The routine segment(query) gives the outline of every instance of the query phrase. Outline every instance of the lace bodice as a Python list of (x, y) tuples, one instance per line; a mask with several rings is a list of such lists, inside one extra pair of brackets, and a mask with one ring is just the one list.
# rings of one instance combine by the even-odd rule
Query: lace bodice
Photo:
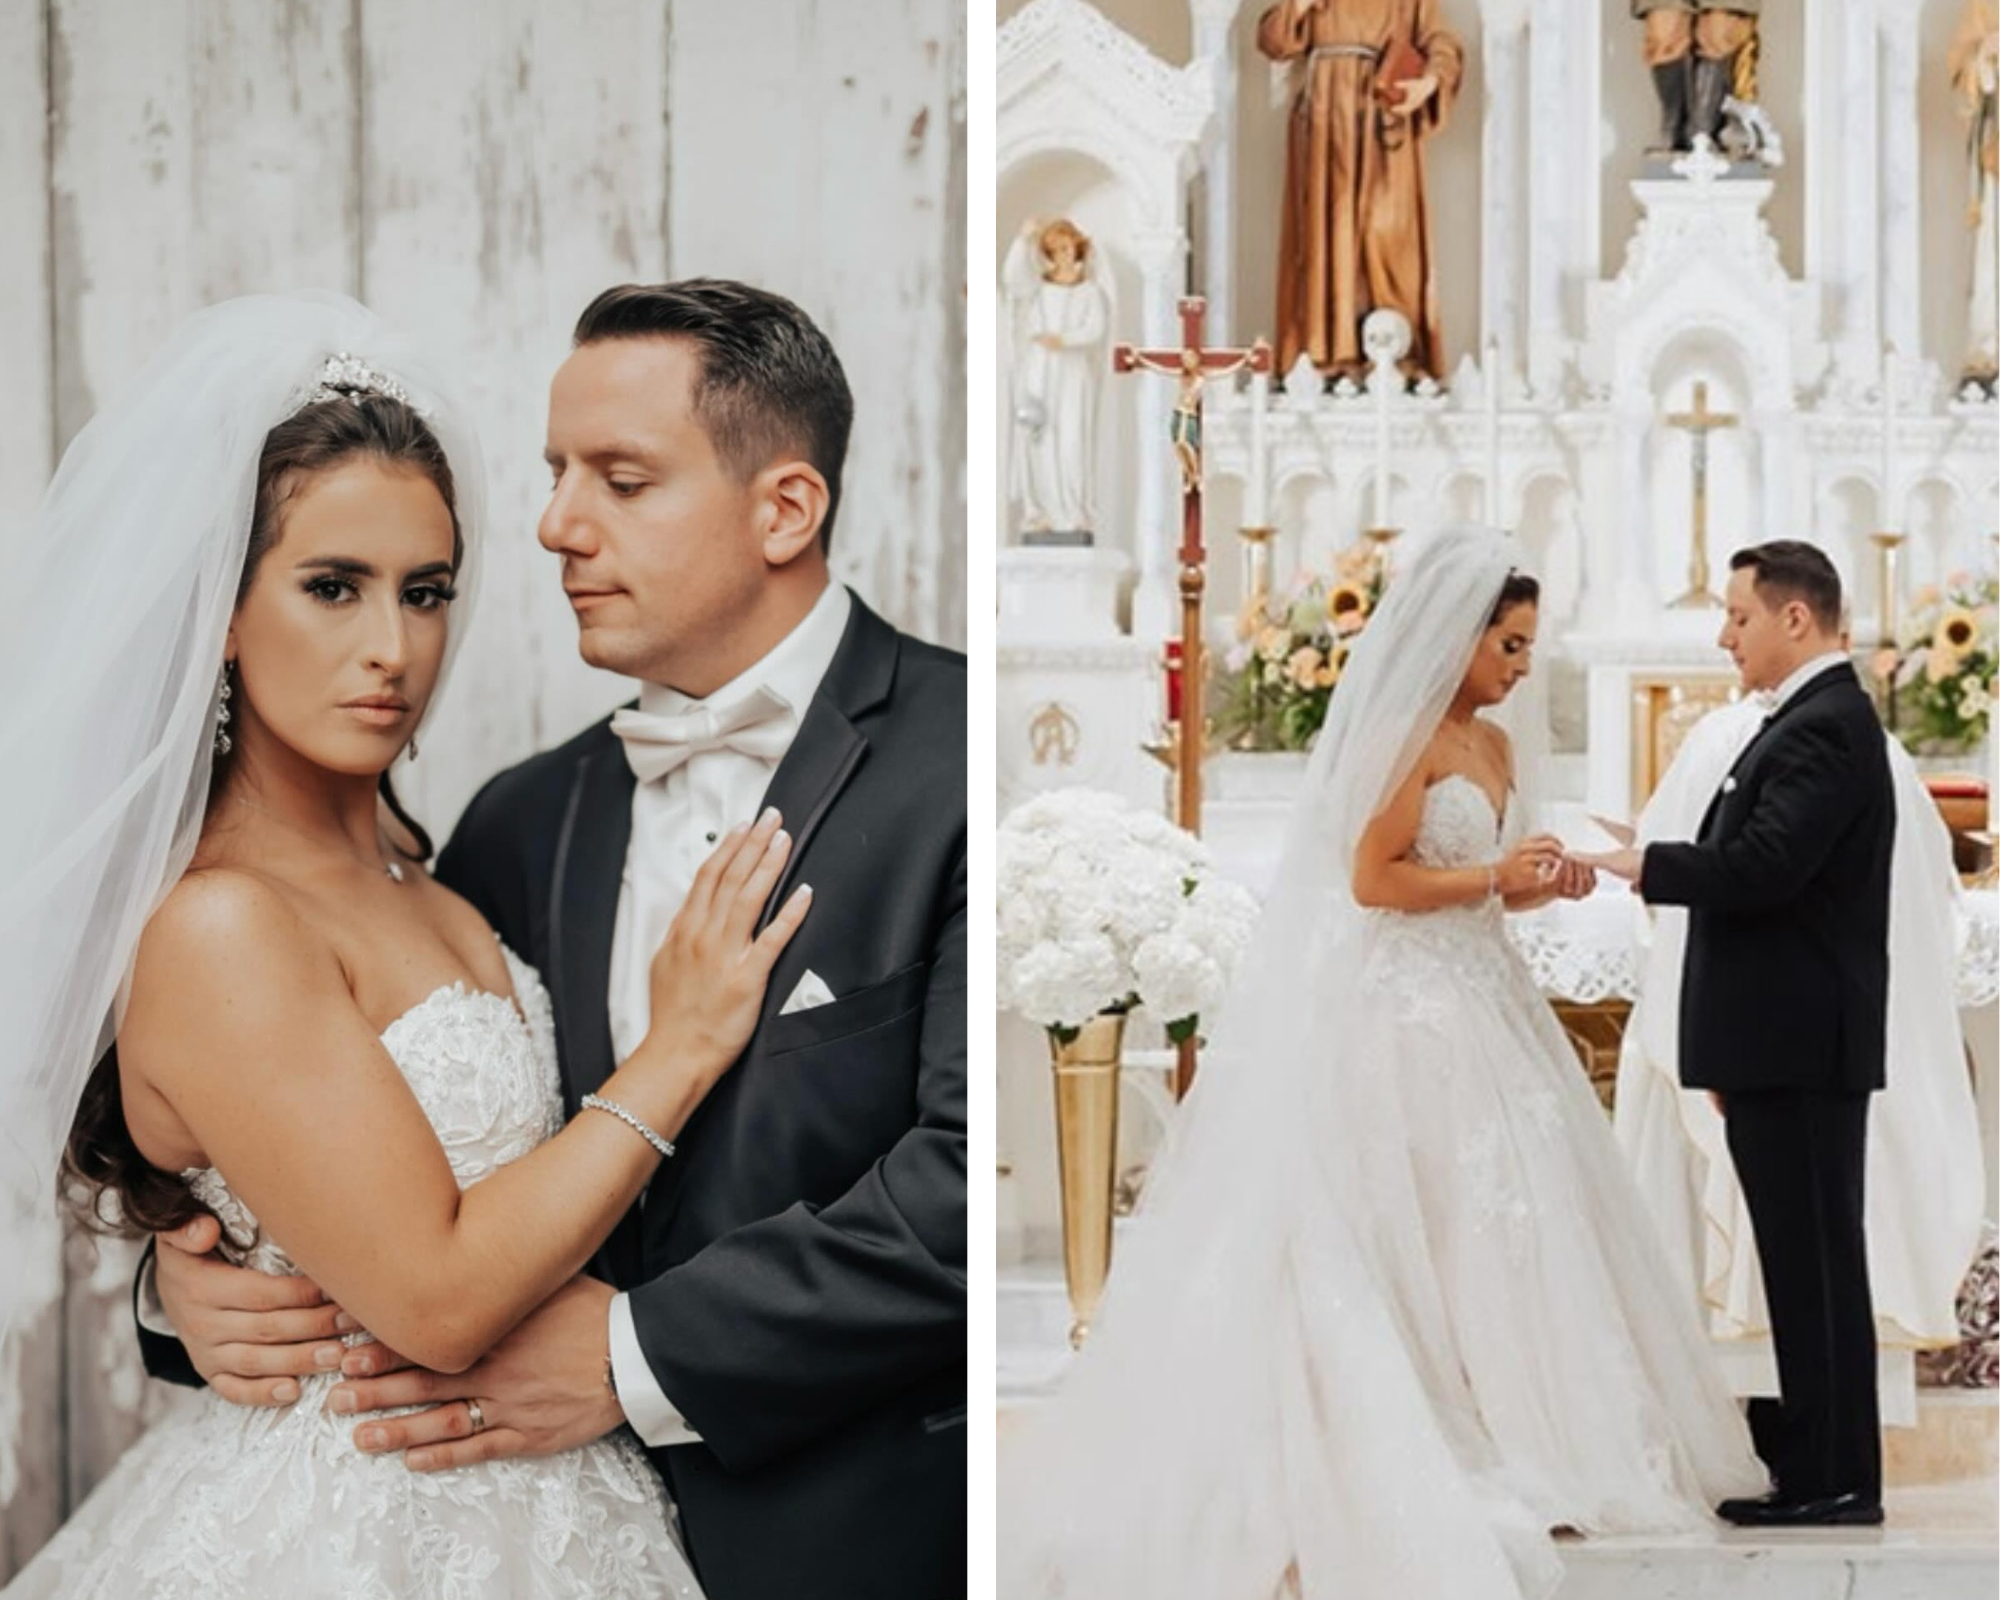
[(1512, 805), (1497, 820), (1490, 797), (1478, 782), (1465, 775), (1453, 773), (1427, 788), (1412, 857), (1421, 865), (1442, 869), (1487, 864), (1499, 859), (1506, 843)]
[[(455, 983), (440, 987), (390, 1024), (380, 1040), (403, 1074), (439, 1138), (461, 1190), (529, 1151), (561, 1128), (562, 1107), (550, 1001), (537, 973), (502, 945), (514, 999)], [(218, 1214), (229, 1237), (225, 1253), (256, 1270), (295, 1276), (299, 1271), (278, 1243), (261, 1235), (255, 1218), (214, 1167), (182, 1173), (194, 1194)]]
[[(280, 1407), (238, 1407), (206, 1388), (147, 1434), (8, 1590), (24, 1600), (259, 1600), (278, 1594), (315, 1600), (485, 1600), (516, 1596), (547, 1600), (699, 1600), (700, 1591), (674, 1538), (662, 1483), (627, 1429), (548, 1457), (504, 1459), (442, 1473), (412, 1473), (398, 1455), (365, 1455), (352, 1442), (359, 1419), (324, 1410), (337, 1373), (305, 1377), (296, 1403)], [(441, 987), (396, 1020), (380, 1037), (437, 1133), (461, 1189), (525, 1154), (560, 1128), (562, 1108), (550, 1002), (534, 969), (504, 951), (515, 1000), (457, 984)], [(225, 1222), (227, 1253), (259, 1271), (295, 1275), (299, 1270), (211, 1166), (183, 1174), (190, 1187)]]
[[(1526, 974), (1505, 934), (1503, 904), (1494, 898), (1426, 911), (1375, 910), (1367, 913), (1374, 923), (1367, 960), (1371, 974), (1406, 1023), (1429, 1023), (1440, 1018), (1446, 995), (1454, 985), (1471, 984), (1493, 994)], [(1496, 818), (1490, 796), (1478, 782), (1462, 774), (1449, 774), (1427, 788), (1411, 857), (1419, 865), (1440, 870), (1488, 865), (1499, 860), (1514, 840), (1517, 808), (1510, 805)]]

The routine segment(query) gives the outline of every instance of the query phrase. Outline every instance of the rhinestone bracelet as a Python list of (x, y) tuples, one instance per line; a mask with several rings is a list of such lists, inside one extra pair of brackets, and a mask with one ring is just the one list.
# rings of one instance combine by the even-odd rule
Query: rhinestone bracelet
[(624, 1122), (636, 1131), (665, 1158), (670, 1158), (676, 1153), (674, 1144), (660, 1135), (623, 1106), (594, 1094), (586, 1094), (580, 1101), (581, 1109), (594, 1109), (605, 1112)]

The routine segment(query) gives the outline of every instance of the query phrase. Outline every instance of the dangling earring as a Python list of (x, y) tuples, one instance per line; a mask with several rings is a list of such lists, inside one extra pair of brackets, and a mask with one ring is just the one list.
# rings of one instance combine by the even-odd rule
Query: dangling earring
[(413, 735), (407, 745), (407, 756), (413, 763), (417, 758), (419, 753), (417, 740)]
[(233, 691), (229, 678), (230, 661), (225, 660), (220, 677), (218, 707), (214, 740), (214, 753), (219, 756), (227, 755), (232, 750), (232, 741), (225, 728), (233, 718), (229, 704)]

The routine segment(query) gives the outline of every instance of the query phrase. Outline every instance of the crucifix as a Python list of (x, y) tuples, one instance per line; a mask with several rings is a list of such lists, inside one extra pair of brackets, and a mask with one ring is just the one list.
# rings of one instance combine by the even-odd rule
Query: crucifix
[[(1209, 348), (1202, 342), (1206, 303), (1202, 297), (1184, 297), (1178, 304), (1183, 343), (1178, 349), (1143, 349), (1120, 343), (1111, 351), (1114, 373), (1141, 371), (1174, 377), (1179, 384), (1169, 431), (1182, 480), (1182, 537), (1179, 551), (1181, 600), (1179, 717), (1172, 744), (1176, 775), (1176, 822), (1193, 834), (1201, 831), (1201, 768), (1206, 732), (1202, 611), (1206, 579), (1202, 510), (1201, 402), (1204, 382), (1241, 371), (1268, 373), (1273, 365), (1270, 347), (1261, 338), (1247, 349)], [(1174, 1087), (1178, 1099), (1191, 1087), (1195, 1064), (1195, 1041), (1181, 1043)]]
[(1708, 436), (1712, 432), (1737, 426), (1740, 420), (1736, 415), (1709, 411), (1707, 404), (1708, 387), (1705, 380), (1695, 381), (1692, 411), (1668, 414), (1667, 425), (1690, 432), (1693, 478), (1693, 524), (1689, 571), (1689, 590), (1672, 603), (1674, 609), (1718, 608), (1723, 602), (1710, 590), (1710, 570), (1707, 545), (1708, 468)]

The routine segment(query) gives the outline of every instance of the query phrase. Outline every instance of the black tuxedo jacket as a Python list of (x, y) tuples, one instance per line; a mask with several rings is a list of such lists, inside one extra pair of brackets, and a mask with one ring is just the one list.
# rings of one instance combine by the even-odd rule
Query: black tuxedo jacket
[[(966, 716), (964, 659), (896, 633), (857, 600), (836, 655), (767, 794), (796, 842), (774, 906), (801, 880), (814, 886), (813, 908), (773, 972), (761, 1022), (744, 1054), (685, 1126), (677, 1147), (591, 1269), (631, 1294), (636, 1334), (663, 1391), (703, 1441), (652, 1452), (679, 1505), (682, 1530), (710, 1600), (930, 1600), (964, 1591), (966, 1513)], [(510, 946), (541, 970), (554, 1000), (567, 1111), (614, 1070), (608, 1013), (609, 964), (635, 781), (608, 720), (496, 777), (472, 800), (439, 861), (436, 876), (479, 908)], [(808, 967), (829, 984), (834, 1002), (784, 1017), (778, 1011)], [(198, 1382), (177, 1342), (142, 1335), (156, 1375)]]
[[(683, 1530), (711, 1600), (854, 1595), (932, 1597), (963, 1587), (966, 1466), (966, 713), (964, 659), (898, 634), (857, 600), (832, 663), (766, 796), (796, 840), (774, 907), (798, 881), (813, 884), (813, 909), (773, 971), (761, 1022), (743, 1056), (695, 1113), (643, 1199), (608, 1241), (595, 1270), (631, 1293), (636, 1334), (661, 1387), (703, 1443), (653, 1452), (679, 1503)], [(480, 909), (510, 945), (541, 970), (553, 995), (568, 1110), (615, 1069), (607, 1015), (610, 956), (636, 780), (607, 721), (495, 778), (470, 804), (438, 864), (438, 877)], [(834, 1002), (783, 1017), (778, 1010), (808, 968), (831, 987)]]
[(1640, 888), (1648, 903), (1682, 905), (1691, 910), (1680, 1007), (1680, 1074), (1684, 1086), (1729, 1091), (1777, 1089), (1859, 1093), (1883, 1087), (1888, 972), (1889, 882), (1895, 823), (1893, 790), (1880, 720), (1851, 667), (1843, 664), (1811, 678), (1770, 719), (1737, 759), (1703, 819), (1695, 843), (1655, 843), (1645, 850)]

